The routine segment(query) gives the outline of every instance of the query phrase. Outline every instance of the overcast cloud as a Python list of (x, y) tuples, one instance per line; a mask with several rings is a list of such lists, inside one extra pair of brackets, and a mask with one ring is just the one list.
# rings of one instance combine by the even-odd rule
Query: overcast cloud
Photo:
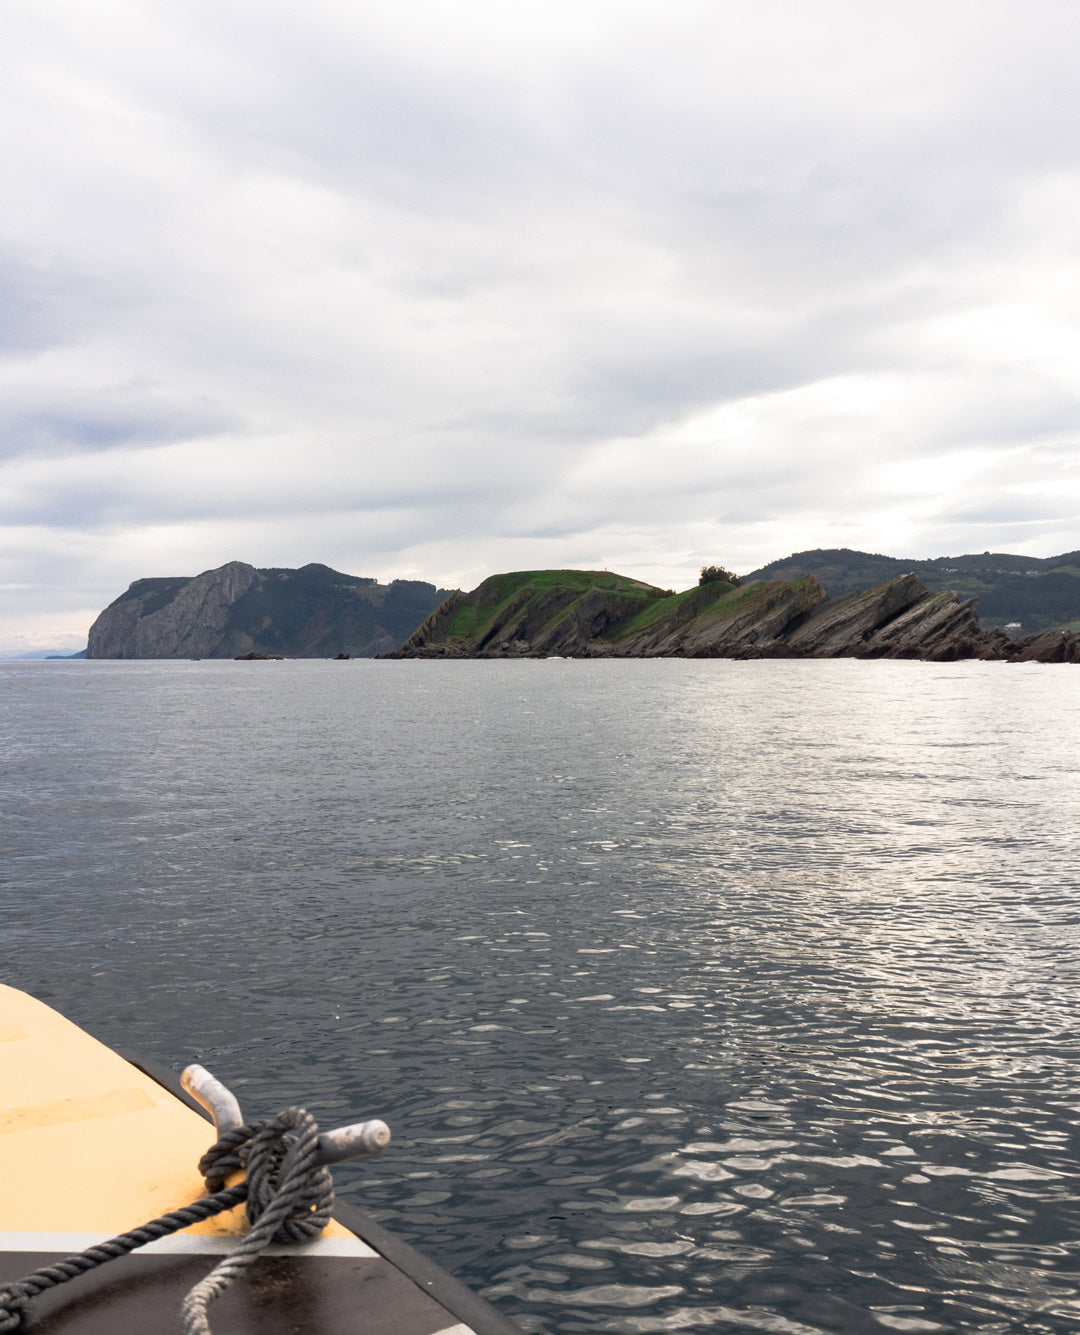
[(1072, 0), (889, 0), (388, 0), (178, 0), (3, 0), (0, 52), (0, 647), (83, 644), (92, 617), (136, 577), (195, 573), (232, 559), (286, 567), (318, 560), (352, 573), (470, 587), (495, 570), (563, 565), (618, 569), (665, 586), (687, 587), (706, 561), (744, 570), (805, 547), (844, 545), (914, 557), (996, 549), (1046, 556), (1080, 547), (1080, 263), (1080, 83), (1076, 76), (1080, 14)]

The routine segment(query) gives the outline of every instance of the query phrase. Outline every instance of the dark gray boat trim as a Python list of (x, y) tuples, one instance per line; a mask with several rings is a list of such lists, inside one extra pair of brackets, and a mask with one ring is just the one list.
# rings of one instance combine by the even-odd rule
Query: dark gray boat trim
[[(523, 1335), (522, 1329), (454, 1277), (409, 1244), (397, 1238), (369, 1216), (352, 1206), (338, 1202), (333, 1212), (335, 1218), (460, 1321), (480, 1335)], [(164, 1065), (122, 1049), (116, 1049), (122, 1057), (208, 1121), (210, 1116), (182, 1088), (177, 1074)]]

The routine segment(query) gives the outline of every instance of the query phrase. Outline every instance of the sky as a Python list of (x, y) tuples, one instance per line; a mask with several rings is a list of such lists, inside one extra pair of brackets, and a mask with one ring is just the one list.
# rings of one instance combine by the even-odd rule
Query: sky
[(79, 648), (95, 615), (138, 577), (195, 574), (235, 559), (266, 567), (322, 562), (349, 573), (470, 588), (495, 571), (563, 566), (612, 569), (667, 587), (689, 587), (704, 563), (744, 572), (804, 548), (845, 546), (913, 558), (988, 550), (1047, 556), (1080, 548), (1080, 81), (1075, 77), (1080, 11), (1072, 0), (452, 0), (0, 0), (0, 649)]

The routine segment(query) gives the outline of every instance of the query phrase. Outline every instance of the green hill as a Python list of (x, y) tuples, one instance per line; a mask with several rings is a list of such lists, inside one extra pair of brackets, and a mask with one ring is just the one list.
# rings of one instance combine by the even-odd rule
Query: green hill
[(667, 597), (669, 592), (616, 573), (569, 570), (517, 571), (491, 576), (468, 595), (454, 594), (406, 642), (447, 643), (453, 651), (477, 655), (492, 647), (494, 643), (537, 646), (538, 652), (561, 653), (562, 649), (549, 647), (601, 635)]

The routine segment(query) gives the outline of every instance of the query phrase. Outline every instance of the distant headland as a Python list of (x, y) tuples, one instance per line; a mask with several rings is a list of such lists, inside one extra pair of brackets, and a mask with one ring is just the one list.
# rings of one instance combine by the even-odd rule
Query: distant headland
[(89, 631), (88, 659), (233, 658), (241, 655), (302, 657), (375, 656), (397, 646), (448, 594), (424, 581), (395, 580), (386, 586), (371, 578), (343, 574), (318, 563), (295, 569), (261, 569), (236, 561), (198, 575), (137, 580), (100, 614)]
[(708, 567), (697, 587), (677, 594), (614, 573), (569, 570), (513, 572), (490, 577), (470, 593), (451, 595), (397, 651), (384, 656), (395, 658), (629, 657), (818, 658), (853, 657), (952, 661), (972, 658), (1001, 661), (1080, 662), (1080, 633), (1050, 629), (1026, 638), (1010, 638), (1003, 629), (979, 627), (975, 599), (963, 599), (954, 591), (930, 592), (913, 572), (904, 573), (876, 587), (833, 599), (812, 573), (795, 580), (741, 580), (719, 567)]
[(1005, 661), (1080, 661), (1080, 551), (1049, 559), (991, 553), (915, 561), (843, 549), (817, 549), (794, 554), (739, 578), (718, 566), (704, 567), (698, 587), (675, 593), (611, 571), (543, 570), (492, 575), (470, 593), (450, 592), (425, 581), (395, 580), (386, 584), (312, 563), (299, 569), (260, 569), (237, 560), (199, 575), (138, 579), (100, 614), (90, 631), (87, 658), (381, 657), (652, 656), (975, 658)]

